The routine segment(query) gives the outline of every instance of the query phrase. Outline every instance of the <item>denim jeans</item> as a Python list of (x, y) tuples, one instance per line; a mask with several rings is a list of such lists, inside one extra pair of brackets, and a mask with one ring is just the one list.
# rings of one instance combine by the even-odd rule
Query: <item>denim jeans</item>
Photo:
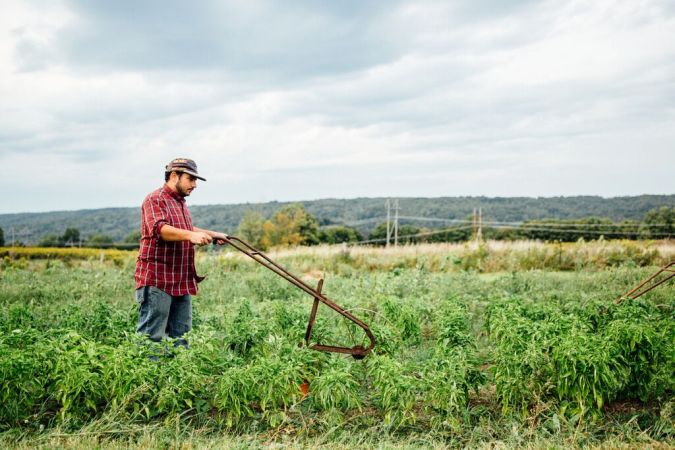
[(191, 296), (188, 294), (180, 296), (172, 296), (153, 286), (146, 286), (136, 290), (136, 299), (139, 304), (139, 315), (137, 327), (137, 332), (146, 335), (152, 340), (158, 342), (167, 336), (176, 339), (175, 345), (188, 346), (187, 341), (181, 337), (192, 328), (192, 313)]

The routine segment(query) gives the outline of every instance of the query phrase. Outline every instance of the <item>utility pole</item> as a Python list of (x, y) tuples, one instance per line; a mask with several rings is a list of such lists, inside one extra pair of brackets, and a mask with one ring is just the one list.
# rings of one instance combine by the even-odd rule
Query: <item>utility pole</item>
[(477, 241), (480, 242), (482, 241), (482, 208), (479, 208), (478, 217), (478, 222), (477, 237)]
[[(394, 246), (398, 246), (399, 210), (399, 203), (398, 199), (387, 199), (385, 202), (385, 206), (387, 210), (387, 220), (386, 243), (386, 247), (390, 246), (391, 239), (393, 233)], [(392, 208), (394, 212), (393, 224), (391, 214)]]
[(482, 207), (480, 208), (474, 208), (472, 216), (472, 231), (473, 239), (478, 242), (481, 242), (483, 238), (482, 233), (482, 226), (483, 228), (482, 219)]
[(391, 234), (390, 222), (391, 214), (391, 204), (390, 199), (386, 199), (385, 206), (387, 210), (387, 215), (386, 236), (386, 247), (389, 247)]
[(394, 212), (395, 216), (394, 221), (394, 245), (397, 246), (398, 244), (398, 240), (399, 218), (399, 203), (398, 199), (394, 199)]
[(472, 219), (472, 238), (475, 239), (477, 235), (477, 212), (476, 208), (473, 208)]

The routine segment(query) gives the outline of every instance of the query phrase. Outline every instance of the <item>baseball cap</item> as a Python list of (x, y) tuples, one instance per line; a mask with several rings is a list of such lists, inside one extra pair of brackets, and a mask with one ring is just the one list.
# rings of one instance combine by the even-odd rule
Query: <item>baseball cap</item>
[(174, 158), (166, 167), (164, 172), (170, 172), (174, 171), (179, 172), (186, 173), (195, 177), (201, 180), (206, 181), (206, 179), (198, 175), (196, 163), (193, 160), (185, 158)]

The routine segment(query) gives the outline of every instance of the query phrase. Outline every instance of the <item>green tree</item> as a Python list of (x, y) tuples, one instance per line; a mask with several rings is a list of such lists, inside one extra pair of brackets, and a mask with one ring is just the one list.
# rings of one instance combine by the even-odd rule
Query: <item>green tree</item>
[(80, 232), (77, 228), (69, 227), (65, 231), (59, 238), (59, 242), (61, 246), (68, 245), (72, 246), (79, 244), (80, 240)]
[(103, 234), (94, 234), (87, 240), (87, 245), (96, 247), (97, 246), (105, 247), (110, 246), (114, 242), (111, 237)]
[(239, 224), (238, 233), (243, 239), (252, 245), (257, 248), (266, 249), (262, 242), (264, 234), (263, 226), (264, 224), (264, 218), (259, 212), (248, 210), (244, 212), (244, 216)]
[(608, 239), (631, 238), (635, 238), (634, 232), (636, 224), (625, 221), (619, 224), (615, 223), (609, 218), (589, 217), (585, 218), (560, 220), (558, 219), (548, 219), (525, 221), (515, 232), (519, 238), (549, 241), (570, 242), (574, 242), (581, 238), (588, 240), (593, 240), (598, 239), (602, 236)]
[[(451, 228), (443, 230), (419, 230), (423, 233), (428, 231), (430, 234), (420, 237), (426, 242), (464, 242), (470, 240), (472, 237), (472, 229), (465, 227), (455, 227), (455, 229)], [(486, 228), (484, 230), (485, 239), (489, 238)]]
[(140, 230), (137, 230), (130, 233), (124, 238), (123, 242), (129, 244), (135, 244), (139, 243), (141, 238), (141, 234)]
[(263, 224), (263, 236), (261, 240), (262, 244), (266, 249), (275, 246), (312, 245), (319, 243), (319, 227), (317, 219), (308, 213), (301, 204), (291, 204), (283, 207), (274, 214), (272, 218)]
[(342, 226), (329, 226), (320, 230), (319, 235), (319, 239), (321, 243), (336, 244), (346, 242), (356, 242), (364, 239), (362, 235), (354, 228)]
[(60, 246), (60, 237), (54, 234), (46, 234), (44, 235), (43, 235), (38, 244), (38, 246), (43, 247), (56, 247)]
[(675, 208), (664, 206), (664, 207), (652, 209), (645, 215), (642, 230), (644, 236), (656, 238), (672, 238), (675, 234)]
[(4, 237), (4, 233), (2, 228), (0, 226), (0, 247), (4, 246), (5, 244)]

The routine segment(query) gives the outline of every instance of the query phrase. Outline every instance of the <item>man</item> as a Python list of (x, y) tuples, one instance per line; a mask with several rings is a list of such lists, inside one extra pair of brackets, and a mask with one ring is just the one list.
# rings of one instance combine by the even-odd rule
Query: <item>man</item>
[(205, 278), (196, 274), (194, 262), (194, 245), (205, 245), (215, 241), (219, 244), (225, 244), (226, 234), (194, 227), (185, 199), (197, 187), (197, 179), (207, 181), (197, 173), (197, 164), (192, 160), (184, 158), (178, 158), (171, 161), (165, 168), (165, 184), (148, 195), (143, 202), (141, 209), (141, 239), (135, 274), (136, 288), (136, 298), (140, 306), (137, 332), (148, 335), (151, 340), (159, 341), (166, 336), (177, 339), (175, 344), (187, 347), (187, 341), (181, 337), (192, 328), (192, 309), (191, 296), (197, 294), (197, 284)]

